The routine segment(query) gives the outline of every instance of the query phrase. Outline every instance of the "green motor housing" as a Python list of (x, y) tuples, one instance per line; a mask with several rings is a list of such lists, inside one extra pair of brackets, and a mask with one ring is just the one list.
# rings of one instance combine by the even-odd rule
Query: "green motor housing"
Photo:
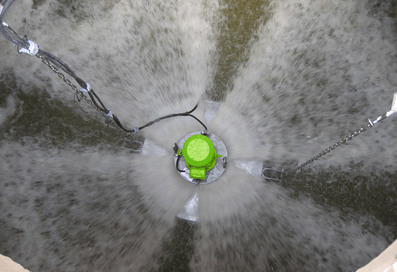
[(182, 154), (183, 154), (187, 166), (190, 170), (190, 178), (195, 179), (199, 179), (203, 180), (206, 179), (206, 172), (211, 170), (215, 165), (218, 157), (222, 157), (222, 155), (218, 155), (211, 140), (207, 136), (201, 135), (193, 135), (186, 140), (183, 146)]

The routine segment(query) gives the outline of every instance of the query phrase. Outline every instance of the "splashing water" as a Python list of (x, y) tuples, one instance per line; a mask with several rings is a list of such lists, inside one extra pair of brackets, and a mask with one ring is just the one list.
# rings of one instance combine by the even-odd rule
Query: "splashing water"
[[(33, 56), (15, 55), (13, 45), (1, 38), (0, 103), (0, 231), (0, 253), (9, 256), (31, 271), (353, 271), (370, 261), (397, 236), (397, 216), (394, 210), (397, 200), (396, 173), (395, 120), (391, 118), (286, 180), (283, 184), (270, 183), (248, 174), (233, 163), (237, 160), (263, 161), (285, 167), (291, 167), (306, 160), (362, 125), (368, 117), (376, 117), (388, 110), (397, 85), (396, 46), (396, 5), (391, 1), (327, 1), (323, 0), (243, 1), (103, 1), (21, 1), (14, 3), (4, 19), (16, 32), (26, 34), (45, 50), (63, 59), (76, 73), (89, 82), (108, 107), (129, 127), (139, 126), (160, 116), (189, 110), (200, 100), (212, 99), (221, 102), (219, 110), (207, 127), (227, 145), (230, 163), (219, 180), (199, 188), (199, 225), (175, 218), (197, 188), (180, 177), (174, 166), (172, 148), (185, 134), (202, 129), (195, 120), (184, 117), (168, 119), (142, 130), (143, 136), (163, 148), (168, 156), (132, 152), (117, 131), (104, 126), (99, 114), (83, 103), (73, 104), (73, 92)], [(202, 102), (194, 115), (204, 120), (205, 108)]]

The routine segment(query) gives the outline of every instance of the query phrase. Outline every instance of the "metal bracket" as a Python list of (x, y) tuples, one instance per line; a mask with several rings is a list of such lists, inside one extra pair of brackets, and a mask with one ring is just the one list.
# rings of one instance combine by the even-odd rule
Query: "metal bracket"
[(179, 149), (178, 145), (175, 143), (174, 144), (173, 150), (176, 157), (177, 156), (179, 155), (177, 154)]
[(227, 157), (223, 157), (223, 167), (225, 170), (228, 160), (228, 158)]
[(282, 182), (282, 179), (284, 175), (284, 170), (277, 170), (269, 168), (266, 168), (264, 165), (261, 176), (264, 178), (264, 179), (278, 182)]

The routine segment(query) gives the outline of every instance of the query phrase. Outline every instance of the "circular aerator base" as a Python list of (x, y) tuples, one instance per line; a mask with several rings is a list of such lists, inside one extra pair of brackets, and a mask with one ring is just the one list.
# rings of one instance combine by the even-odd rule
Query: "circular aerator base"
[(184, 156), (180, 156), (179, 161), (178, 160), (178, 154), (174, 154), (174, 163), (177, 169), (184, 171), (179, 173), (184, 179), (194, 184), (207, 184), (212, 182), (219, 178), (222, 175), (226, 168), (227, 160), (228, 153), (225, 145), (219, 137), (211, 133), (205, 134), (201, 131), (197, 131), (189, 134), (183, 137), (177, 144), (179, 149), (183, 147), (185, 143), (191, 136), (196, 135), (204, 135), (210, 139), (214, 147), (217, 155), (222, 155), (222, 157), (216, 157), (216, 162), (213, 168), (206, 172), (206, 179), (196, 179), (190, 178), (190, 170), (187, 166)]

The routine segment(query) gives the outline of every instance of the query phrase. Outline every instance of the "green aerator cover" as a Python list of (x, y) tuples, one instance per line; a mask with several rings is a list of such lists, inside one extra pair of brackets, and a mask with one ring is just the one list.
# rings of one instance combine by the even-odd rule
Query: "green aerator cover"
[(183, 150), (182, 152), (187, 166), (190, 170), (190, 178), (197, 179), (206, 179), (206, 172), (212, 169), (216, 163), (217, 157), (222, 157), (222, 155), (218, 155), (211, 140), (207, 136), (201, 135), (193, 135), (186, 140), (183, 146)]

